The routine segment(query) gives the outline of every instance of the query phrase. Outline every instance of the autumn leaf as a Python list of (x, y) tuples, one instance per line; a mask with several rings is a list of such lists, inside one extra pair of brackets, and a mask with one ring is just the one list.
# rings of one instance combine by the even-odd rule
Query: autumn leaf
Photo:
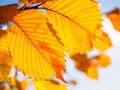
[(75, 62), (75, 64), (76, 68), (80, 70), (81, 71), (86, 72), (89, 67), (89, 58), (88, 60), (87, 55), (75, 54), (77, 55), (75, 55), (71, 57)]
[(9, 51), (7, 37), (6, 38), (7, 32), (3, 31), (0, 31), (0, 81), (8, 81), (8, 76), (11, 70), (12, 64), (12, 58)]
[(90, 0), (83, 1), (81, 0), (75, 0), (77, 1), (71, 0), (58, 0), (54, 1), (49, 1), (43, 5), (43, 9), (46, 9), (46, 14), (48, 18), (48, 21), (52, 24), (54, 28), (57, 33), (57, 35), (61, 38), (61, 42), (65, 45), (66, 49), (69, 53), (71, 55), (73, 55), (77, 53), (81, 53), (81, 54), (89, 52), (92, 48), (93, 38), (88, 36), (91, 35), (97, 37), (99, 37), (101, 32), (98, 28), (98, 26), (101, 26), (101, 20), (102, 22), (100, 11), (98, 8), (98, 3)]
[(114, 27), (117, 31), (120, 31), (120, 10), (118, 8), (114, 10), (107, 14), (107, 16), (111, 21)]
[(70, 81), (71, 84), (76, 85), (77, 85), (77, 81), (73, 79), (73, 80)]
[(103, 32), (102, 35), (102, 37), (97, 40), (94, 44), (94, 47), (100, 50), (105, 50), (111, 47), (112, 45), (112, 43), (107, 33)]
[(93, 79), (98, 79), (98, 71), (97, 67), (94, 63), (90, 62), (90, 66), (89, 67), (85, 73), (87, 76)]
[(28, 83), (27, 79), (23, 79), (22, 81), (17, 81), (17, 88), (20, 90), (25, 90), (27, 88), (28, 84)]
[(93, 58), (88, 58), (86, 54), (85, 55), (77, 54), (71, 57), (75, 62), (75, 67), (79, 70), (81, 71), (90, 78), (93, 79), (98, 79), (98, 73), (97, 62), (96, 64), (97, 60), (96, 62), (97, 59)]
[(16, 65), (17, 66), (19, 70), (22, 70), (26, 75), (27, 73), (30, 77), (34, 77), (36, 79), (42, 79), (40, 78), (47, 79), (51, 77), (56, 76), (62, 79), (62, 75), (64, 66), (64, 50), (63, 46), (59, 44), (58, 40), (54, 37), (54, 35), (47, 25), (46, 19), (44, 15), (38, 10), (31, 9), (33, 10), (25, 10), (18, 12), (18, 14), (13, 18), (13, 22), (9, 30), (9, 35), (8, 33), (9, 41), (9, 45), (11, 54), (14, 60), (14, 65)]
[(13, 87), (18, 89), (19, 90), (26, 90), (26, 89), (28, 85), (28, 80), (26, 79), (24, 79), (20, 81), (19, 82), (15, 76), (14, 77), (10, 77), (9, 80), (9, 84)]
[(36, 88), (36, 90), (45, 90), (43, 89), (50, 90), (68, 90), (66, 86), (63, 84), (61, 84), (55, 81), (51, 80), (52, 81), (46, 81), (43, 80), (39, 81), (35, 81), (33, 82)]
[(110, 57), (104, 54), (100, 54), (100, 55), (96, 57), (97, 61), (98, 61), (98, 65), (102, 66), (100, 67), (105, 67), (109, 65), (110, 65), (111, 62)]
[(0, 84), (0, 90), (12, 90), (8, 87), (4, 86)]
[(4, 23), (10, 20), (12, 20), (12, 19), (15, 15), (18, 10), (18, 5), (16, 4), (11, 4), (13, 5), (0, 6), (0, 23)]

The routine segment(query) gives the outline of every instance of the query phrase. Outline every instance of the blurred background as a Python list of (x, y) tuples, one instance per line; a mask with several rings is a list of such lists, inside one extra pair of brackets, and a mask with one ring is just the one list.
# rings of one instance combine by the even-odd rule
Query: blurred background
[[(64, 76), (67, 82), (68, 81), (73, 80), (75, 81), (73, 83), (78, 83), (76, 85), (72, 84), (72, 83), (66, 86), (71, 90), (120, 90), (120, 58), (120, 34), (119, 30), (116, 30), (116, 29), (111, 21), (112, 20), (105, 15), (115, 10), (116, 8), (120, 8), (120, 0), (96, 0), (99, 2), (100, 8), (103, 11), (101, 12), (103, 15), (103, 25), (102, 30), (104, 30), (109, 36), (112, 42), (112, 44), (113, 46), (106, 50), (104, 53), (109, 56), (111, 60), (111, 64), (105, 68), (98, 67), (98, 79), (92, 79), (88, 77), (82, 72), (81, 72), (75, 68), (74, 64), (75, 62), (68, 57), (67, 57), (66, 61), (67, 60), (66, 72), (67, 72)], [(18, 1), (16, 0), (0, 0), (0, 5), (4, 5), (16, 3)], [(93, 56), (97, 53), (99, 53), (100, 52), (95, 49), (88, 55)], [(119, 19), (116, 19), (116, 21), (120, 22), (120, 11), (119, 13)], [(118, 27), (119, 25), (119, 29), (120, 27), (120, 23), (119, 23)], [(30, 90), (30, 88), (28, 89)]]
[[(120, 69), (119, 71), (120, 67), (120, 32), (117, 30), (116, 29), (113, 25), (110, 19), (105, 15), (117, 9), (118, 7), (120, 10), (120, 0), (96, 0), (98, 1), (100, 5), (100, 9), (102, 10), (103, 18), (104, 22), (103, 20), (103, 28), (102, 26), (103, 31), (105, 31), (109, 36), (112, 42), (113, 46), (106, 50), (105, 53), (105, 54), (109, 56), (111, 60), (111, 64), (105, 68), (103, 68), (99, 67), (98, 70), (99, 76), (98, 74), (98, 79), (94, 80), (88, 77), (85, 77), (87, 76), (83, 74), (85, 73), (80, 72), (73, 67), (70, 66), (75, 66), (70, 64), (75, 62), (68, 60), (67, 59), (68, 64), (67, 69), (69, 75), (66, 76), (67, 79), (72, 79), (76, 80), (78, 84), (76, 86), (72, 85), (72, 84), (68, 86), (70, 89), (71, 90), (120, 90)], [(119, 28), (120, 28), (120, 12), (119, 10), (119, 15), (118, 17), (119, 19), (116, 19), (116, 23), (118, 23), (119, 24)], [(91, 52), (90, 55), (94, 55), (99, 52), (95, 50)]]

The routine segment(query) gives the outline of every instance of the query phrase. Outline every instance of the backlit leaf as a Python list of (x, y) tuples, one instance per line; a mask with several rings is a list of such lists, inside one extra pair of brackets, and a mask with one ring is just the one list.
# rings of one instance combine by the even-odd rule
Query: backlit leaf
[(26, 90), (27, 86), (28, 86), (28, 82), (27, 79), (24, 79), (20, 81), (19, 82), (15, 76), (14, 77), (10, 77), (9, 80), (9, 84), (13, 86), (12, 87), (16, 88), (20, 90)]
[(97, 68), (95, 64), (91, 62), (89, 67), (87, 71), (85, 73), (87, 76), (93, 79), (98, 79), (98, 72)]
[(86, 72), (89, 67), (89, 61), (87, 57), (87, 55), (85, 55), (77, 54), (71, 57), (74, 61), (75, 59), (75, 64), (76, 68), (80, 70), (81, 71)]
[(68, 90), (66, 86), (63, 84), (61, 84), (57, 82), (52, 80), (50, 81), (46, 81), (40, 80), (42, 81), (34, 81), (34, 84), (36, 88), (36, 90)]
[(71, 0), (57, 0), (55, 1), (48, 1), (45, 5), (44, 3), (43, 8), (47, 10), (46, 12), (47, 18), (48, 16), (48, 21), (52, 24), (56, 31), (58, 36), (61, 38), (61, 41), (65, 46), (70, 55), (71, 55), (78, 53), (82, 53), (80, 54), (86, 53), (92, 49), (93, 38), (91, 37), (95, 36), (95, 38), (100, 36), (101, 31), (98, 28), (98, 26), (101, 26), (101, 20), (102, 22), (100, 11), (98, 8), (98, 3), (90, 0)]
[(62, 77), (61, 73), (62, 74), (64, 66), (64, 51), (63, 47), (59, 44), (57, 39), (56, 39), (47, 25), (46, 19), (45, 17), (40, 11), (32, 9), (32, 10), (21, 11), (13, 18), (13, 22), (11, 28), (10, 26), (9, 35), (9, 44), (11, 54), (14, 59), (14, 63), (18, 68), (18, 69), (23, 71), (24, 73), (29, 75), (30, 77), (34, 77), (35, 79), (39, 79), (43, 78), (46, 79), (56, 75), (59, 79), (60, 78)]
[(17, 81), (17, 88), (20, 90), (26, 90), (27, 86), (28, 86), (28, 82), (27, 79), (23, 79), (22, 81)]
[(18, 8), (17, 4), (12, 4), (14, 5), (1, 6), (0, 7), (0, 23), (3, 23), (9, 21), (7, 20), (12, 20), (12, 19), (15, 15), (18, 10)]
[(103, 32), (102, 34), (102, 38), (98, 39), (95, 43), (95, 45), (94, 43), (95, 48), (102, 50), (105, 50), (111, 47), (112, 45), (112, 43), (107, 33)]
[(107, 14), (107, 16), (111, 21), (114, 27), (117, 31), (120, 31), (120, 9), (116, 9), (111, 12)]
[(12, 64), (12, 58), (9, 52), (8, 43), (6, 35), (7, 35), (7, 32), (3, 31), (0, 31), (0, 81), (8, 81), (8, 76), (11, 70)]
[(110, 57), (104, 54), (99, 54), (101, 55), (97, 56), (98, 64), (103, 67), (105, 67), (109, 65), (110, 65), (111, 62)]

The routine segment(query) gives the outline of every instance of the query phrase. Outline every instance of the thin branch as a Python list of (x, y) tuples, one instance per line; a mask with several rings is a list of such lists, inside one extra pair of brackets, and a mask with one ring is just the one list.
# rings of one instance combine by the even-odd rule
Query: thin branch
[(19, 10), (23, 10), (34, 9), (41, 9), (39, 7), (46, 2), (43, 2), (37, 5), (32, 7), (31, 5), (30, 7), (31, 3), (28, 3), (24, 5), (24, 6), (19, 9)]

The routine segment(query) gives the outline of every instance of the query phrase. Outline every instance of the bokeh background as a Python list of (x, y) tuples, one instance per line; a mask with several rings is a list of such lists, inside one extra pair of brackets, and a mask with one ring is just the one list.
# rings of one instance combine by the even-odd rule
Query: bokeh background
[[(120, 32), (116, 31), (112, 24), (110, 20), (105, 14), (108, 13), (117, 8), (120, 8), (120, 0), (97, 0), (100, 4), (100, 9), (102, 10), (103, 18), (104, 22), (103, 20), (103, 25), (102, 29), (109, 34), (109, 36), (112, 42), (113, 46), (110, 48), (105, 52), (111, 59), (111, 64), (106, 68), (99, 68), (99, 78), (96, 80), (91, 79), (88, 77), (87, 77), (82, 73), (78, 71), (73, 67), (75, 66), (70, 64), (73, 63), (75, 62), (68, 60), (68, 62), (67, 60), (68, 64), (67, 68), (69, 76), (70, 77), (66, 76), (67, 79), (71, 79), (73, 78), (78, 81), (78, 85), (75, 86), (71, 84), (71, 85), (67, 86), (71, 89), (69, 90), (120, 90)], [(93, 55), (97, 53), (97, 51), (95, 50), (91, 52), (90, 55)]]
[[(120, 0), (96, 0), (100, 3), (100, 7), (102, 11), (104, 22), (103, 20), (103, 25), (102, 29), (109, 34), (110, 37), (112, 41), (113, 45), (112, 47), (108, 49), (105, 53), (111, 58), (111, 64), (106, 68), (99, 68), (99, 79), (95, 80), (91, 79), (83, 74), (83, 73), (74, 68), (74, 62), (68, 58), (67, 59), (67, 64), (66, 68), (67, 72), (64, 76), (65, 76), (65, 79), (69, 81), (69, 80), (73, 79), (77, 81), (77, 85), (75, 85), (71, 84), (67, 85), (70, 90), (120, 90), (120, 59), (120, 32), (116, 31), (111, 22), (106, 16), (105, 14), (115, 9), (116, 8), (120, 8)], [(18, 1), (16, 0), (0, 0), (0, 5), (4, 5), (16, 3)], [(97, 51), (95, 50), (90, 53), (91, 55), (97, 53)], [(31, 88), (27, 89), (30, 90), (30, 89)]]

